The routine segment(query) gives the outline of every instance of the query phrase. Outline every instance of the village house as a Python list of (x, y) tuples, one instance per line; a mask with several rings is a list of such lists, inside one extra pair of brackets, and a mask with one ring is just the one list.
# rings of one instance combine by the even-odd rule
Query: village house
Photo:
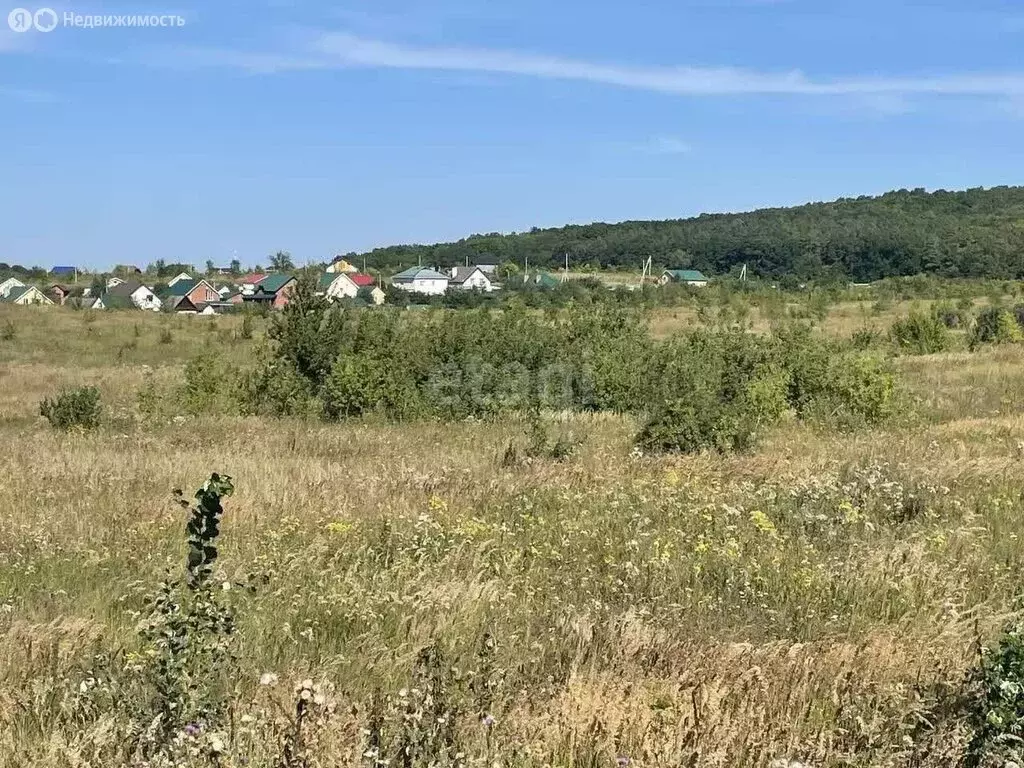
[(341, 256), (336, 256), (330, 265), (327, 266), (326, 271), (331, 274), (352, 273), (358, 272), (357, 268)]
[(193, 305), (205, 303), (220, 301), (221, 296), (214, 286), (204, 279), (197, 280), (180, 280), (169, 286), (162, 293), (166, 298), (187, 297)]
[(67, 306), (83, 309), (105, 309), (106, 307), (102, 297), (94, 297), (84, 293), (81, 295), (73, 295), (66, 298), (65, 302)]
[(386, 296), (385, 292), (376, 284), (376, 280), (372, 275), (361, 273), (356, 273), (349, 276), (359, 289), (370, 288), (370, 297), (374, 305), (380, 305), (384, 303)]
[(457, 266), (451, 269), (450, 286), (456, 288), (464, 290), (479, 290), (485, 292), (493, 292), (494, 286), (491, 279), (479, 266), (472, 265), (468, 266)]
[(296, 282), (294, 277), (284, 274), (276, 274), (268, 276), (258, 283), (252, 293), (243, 295), (244, 302), (256, 305), (264, 305), (276, 309), (280, 309), (287, 305), (290, 294), (294, 288)]
[(197, 306), (191, 301), (187, 295), (178, 295), (176, 296), (167, 296), (163, 301), (163, 308), (178, 314), (198, 314)]
[(384, 299), (384, 292), (375, 287), (375, 282), (373, 276), (364, 274), (339, 272), (341, 273), (326, 273), (320, 277), (319, 282), (318, 293), (333, 301), (345, 298), (354, 299), (362, 288), (370, 288), (373, 301), (376, 305), (382, 303)]
[(665, 269), (659, 282), (662, 286), (672, 282), (683, 284), (694, 287), (706, 287), (710, 281), (700, 270), (674, 269)]
[(394, 275), (391, 279), (392, 284), (395, 288), (425, 295), (442, 295), (447, 291), (449, 284), (449, 277), (432, 269), (421, 267), (413, 267)]
[(0, 282), (0, 298), (5, 297), (13, 290), (26, 287), (26, 284), (17, 278), (11, 277)]
[(35, 286), (29, 285), (15, 288), (10, 291), (0, 299), (4, 303), (8, 303), (18, 305), (52, 305), (55, 303)]
[(245, 295), (250, 295), (254, 293), (257, 285), (269, 276), (266, 274), (257, 273), (241, 278), (237, 281), (237, 286), (240, 292)]
[(120, 282), (109, 289), (104, 296), (104, 305), (109, 308), (115, 308), (115, 304), (124, 306), (122, 299), (127, 299), (129, 304), (147, 311), (158, 311), (162, 305), (160, 298), (149, 288), (134, 280)]
[(67, 287), (60, 284), (53, 284), (46, 291), (47, 296), (56, 304), (63, 306), (66, 302), (72, 291)]

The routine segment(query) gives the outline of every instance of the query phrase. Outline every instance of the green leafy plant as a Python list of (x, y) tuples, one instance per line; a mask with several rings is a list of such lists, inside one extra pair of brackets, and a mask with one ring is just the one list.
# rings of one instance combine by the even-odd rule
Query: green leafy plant
[(915, 354), (933, 354), (942, 351), (947, 348), (949, 341), (947, 327), (939, 318), (937, 313), (912, 310), (908, 317), (897, 320), (893, 325), (890, 331), (890, 337), (895, 345), (901, 350)]
[(46, 418), (53, 427), (66, 431), (75, 429), (88, 430), (98, 427), (101, 421), (102, 409), (99, 390), (94, 387), (81, 387), (59, 393), (56, 398), (45, 398), (40, 405), (40, 414)]
[(227, 668), (231, 662), (234, 619), (232, 610), (222, 603), (220, 584), (214, 584), (214, 565), (218, 558), (218, 541), (224, 498), (231, 495), (234, 489), (231, 478), (214, 473), (194, 495), (195, 504), (191, 504), (177, 491), (178, 503), (189, 512), (186, 528), (188, 548), (184, 578), (166, 577), (149, 601), (150, 611), (140, 630), (146, 663), (143, 674), (153, 690), (153, 727), (140, 747), (144, 754), (172, 756), (179, 735), (193, 729), (211, 731), (222, 726), (225, 713)]
[(1013, 313), (1001, 307), (993, 306), (982, 310), (978, 315), (970, 334), (969, 344), (972, 351), (982, 344), (995, 344), (1016, 343), (1024, 340), (1024, 334)]
[(970, 679), (973, 695), (969, 709), (970, 721), (974, 728), (974, 734), (968, 746), (964, 763), (967, 768), (974, 768), (998, 759), (1002, 765), (1024, 761), (1024, 629), (1016, 624), (1005, 631), (995, 648), (983, 649), (980, 662)]

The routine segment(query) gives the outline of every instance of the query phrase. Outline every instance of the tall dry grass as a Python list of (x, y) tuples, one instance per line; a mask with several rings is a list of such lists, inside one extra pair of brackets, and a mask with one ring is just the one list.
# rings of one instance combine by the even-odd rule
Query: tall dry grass
[[(631, 453), (632, 422), (621, 417), (565, 416), (587, 440), (571, 460), (502, 463), (507, 443), (522, 439), (527, 424), (517, 421), (402, 424), (355, 422), (338, 426), (220, 416), (144, 417), (134, 398), (149, 376), (174, 381), (191, 353), (209, 343), (241, 362), (253, 345), (230, 337), (230, 320), (208, 331), (204, 319), (105, 314), (85, 329), (81, 312), (4, 310), (17, 326), (15, 338), (0, 343), (0, 625), (0, 765), (107, 766), (118, 751), (116, 723), (100, 715), (68, 724), (83, 685), (97, 678), (99, 659), (115, 674), (134, 653), (142, 596), (167, 568), (180, 568), (183, 517), (170, 491), (194, 488), (213, 470), (233, 475), (238, 491), (228, 502), (218, 577), (229, 584), (254, 584), (255, 594), (237, 594), (241, 666), (237, 706), (260, 696), (287, 698), (286, 682), (311, 678), (331, 684), (337, 708), (317, 744), (317, 765), (367, 764), (364, 729), (375, 695), (394, 698), (415, 684), (411, 674), (420, 649), (438, 644), (467, 681), (480, 671), (480, 648), (493, 642), (488, 727), (468, 703), (459, 724), (466, 764), (766, 766), (779, 759), (822, 765), (948, 766), (954, 762), (968, 733), (956, 696), (978, 650), (1019, 608), (1024, 529), (1019, 477), (1024, 457), (1024, 386), (1018, 385), (1019, 348), (938, 355), (902, 361), (914, 414), (887, 429), (841, 435), (794, 423), (779, 428), (753, 455), (651, 458)], [(107, 425), (91, 434), (56, 434), (38, 416), (38, 401), (62, 386), (98, 385), (108, 409)], [(251, 736), (250, 764), (271, 764), (277, 738), (270, 732)], [(256, 683), (266, 671), (283, 681), (268, 692)], [(162, 345), (158, 335), (169, 322), (179, 343)]]

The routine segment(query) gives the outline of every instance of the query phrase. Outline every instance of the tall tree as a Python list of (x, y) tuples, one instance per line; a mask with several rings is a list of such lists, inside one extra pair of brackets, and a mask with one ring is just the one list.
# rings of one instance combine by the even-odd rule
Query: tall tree
[(272, 269), (279, 272), (293, 270), (295, 267), (290, 253), (286, 251), (279, 251), (270, 256), (270, 264)]

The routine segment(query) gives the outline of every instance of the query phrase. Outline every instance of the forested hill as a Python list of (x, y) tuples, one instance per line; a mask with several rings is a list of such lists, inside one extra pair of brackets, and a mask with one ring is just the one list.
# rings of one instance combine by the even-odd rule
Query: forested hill
[(736, 214), (707, 214), (689, 219), (578, 225), (506, 235), (476, 235), (455, 243), (380, 248), (356, 257), (379, 269), (415, 265), (448, 266), (470, 262), (523, 264), (527, 256), (532, 266), (561, 266), (567, 252), (572, 266), (637, 268), (650, 255), (656, 269), (667, 266), (698, 268), (714, 275), (726, 274), (746, 264), (753, 273), (772, 278), (841, 276), (860, 281), (928, 272), (946, 276), (1024, 278), (1024, 187), (1001, 187), (957, 192), (896, 191), (883, 195)]

